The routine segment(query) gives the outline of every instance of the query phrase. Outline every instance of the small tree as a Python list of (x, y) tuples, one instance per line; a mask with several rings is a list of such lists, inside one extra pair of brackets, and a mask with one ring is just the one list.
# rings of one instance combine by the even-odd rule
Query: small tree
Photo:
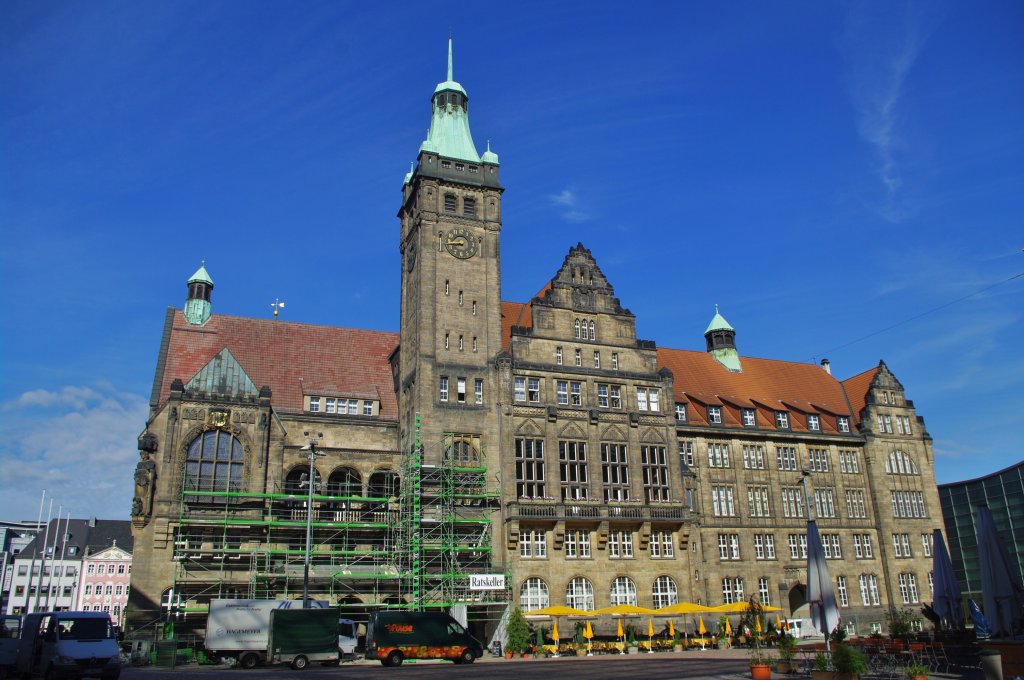
[(891, 637), (896, 638), (908, 636), (913, 632), (914, 624), (920, 620), (911, 609), (898, 609), (892, 606), (886, 614), (887, 626)]
[(529, 641), (529, 626), (520, 608), (516, 607), (511, 614), (506, 628), (507, 636), (507, 649), (516, 652), (523, 652), (528, 649)]

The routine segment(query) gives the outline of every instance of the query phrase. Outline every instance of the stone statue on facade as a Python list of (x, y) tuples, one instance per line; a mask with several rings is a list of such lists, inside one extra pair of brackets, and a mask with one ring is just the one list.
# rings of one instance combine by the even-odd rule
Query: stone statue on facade
[(156, 478), (156, 463), (150, 459), (149, 451), (141, 450), (140, 455), (140, 461), (137, 465), (134, 475), (135, 487), (135, 496), (132, 503), (132, 516), (148, 516), (152, 510), (153, 489)]

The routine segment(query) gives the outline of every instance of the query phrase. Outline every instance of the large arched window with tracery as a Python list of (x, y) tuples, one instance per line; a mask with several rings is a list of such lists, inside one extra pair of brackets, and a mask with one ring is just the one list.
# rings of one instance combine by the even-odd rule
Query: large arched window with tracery
[(371, 474), (368, 485), (367, 494), (371, 497), (385, 499), (398, 496), (400, 483), (400, 479), (397, 473), (391, 470), (377, 470)]
[(217, 430), (212, 430), (201, 434), (192, 441), (187, 448), (184, 479), (185, 490), (197, 491), (241, 491), (242, 487), (244, 459), (244, 450), (239, 440), (228, 432)]
[(443, 453), (445, 460), (450, 460), (456, 465), (474, 465), (480, 462), (479, 447), (479, 436), (469, 435), (453, 434), (449, 440), (445, 442), (445, 448)]
[(328, 495), (349, 497), (362, 495), (362, 484), (360, 474), (355, 469), (344, 467), (336, 470), (330, 474), (327, 485), (327, 491)]
[(549, 592), (547, 584), (540, 578), (533, 577), (526, 579), (521, 589), (520, 600), (520, 606), (523, 611), (527, 612), (548, 607), (550, 603)]

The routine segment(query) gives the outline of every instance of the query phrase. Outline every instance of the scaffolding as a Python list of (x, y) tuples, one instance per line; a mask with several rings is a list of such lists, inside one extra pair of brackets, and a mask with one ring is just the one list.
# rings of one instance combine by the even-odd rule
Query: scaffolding
[(488, 488), (486, 456), (455, 456), (454, 435), (447, 434), (433, 445), (439, 465), (425, 464), (417, 414), (414, 440), (402, 461), (400, 488), (369, 486), (365, 495), (355, 494), (352, 486), (315, 485), (310, 509), (308, 492), (282, 485), (266, 493), (245, 492), (239, 489), (215, 490), (213, 481), (198, 476), (182, 489), (177, 524), (173, 529), (173, 589), (181, 604), (177, 613), (205, 613), (212, 598), (272, 599), (302, 598), (307, 513), (312, 513), (312, 538), (310, 546), (309, 597), (338, 604), (356, 619), (370, 610), (388, 607), (412, 607), (416, 609), (504, 603), (508, 591), (469, 590), (469, 576), (493, 571), (491, 513), (498, 507), (499, 491)]

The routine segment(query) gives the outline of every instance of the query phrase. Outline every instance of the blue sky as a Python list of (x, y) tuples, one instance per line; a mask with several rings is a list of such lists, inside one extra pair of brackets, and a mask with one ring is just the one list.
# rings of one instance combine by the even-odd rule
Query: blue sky
[[(10, 2), (0, 8), (0, 267), (5, 292), (0, 332), (0, 518), (34, 518), (43, 487), (76, 516), (127, 517), (137, 436), (144, 426), (165, 308), (183, 305), (186, 280), (204, 258), (215, 283), (214, 310), (231, 315), (269, 316), (274, 299), (284, 300), (286, 320), (397, 331), (400, 269), (397, 213), (401, 183), (429, 124), (429, 96), (444, 75), (448, 29), (455, 36), (455, 76), (469, 91), (473, 137), (499, 154), (504, 186), (503, 299), (526, 301), (553, 276), (571, 245), (589, 246), (625, 306), (637, 314), (639, 335), (669, 347), (703, 349), (702, 334), (717, 304), (733, 326), (743, 355), (812, 362), (827, 356), (840, 379), (867, 370), (883, 358), (908, 390), (934, 439), (940, 483), (986, 474), (1020, 461), (1024, 389), (1024, 277), (1005, 282), (1024, 271), (1024, 5), (1018, 2), (435, 3), (275, 2)], [(903, 324), (910, 318), (995, 285), (980, 294)]]

